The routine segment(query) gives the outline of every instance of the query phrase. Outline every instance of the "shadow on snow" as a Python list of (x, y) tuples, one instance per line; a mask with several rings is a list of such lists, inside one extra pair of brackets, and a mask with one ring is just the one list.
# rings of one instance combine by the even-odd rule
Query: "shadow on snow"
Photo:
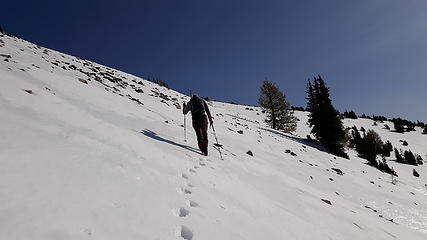
[(315, 148), (321, 151), (328, 153), (328, 152), (325, 148), (315, 141), (304, 138), (293, 136), (289, 134), (286, 134), (276, 130), (260, 127), (259, 128), (261, 129), (280, 136), (285, 138), (302, 144), (310, 147)]
[(169, 144), (183, 148), (196, 153), (201, 154), (198, 150), (192, 147), (185, 145), (180, 144), (164, 138), (162, 137), (161, 137), (154, 132), (150, 130), (146, 129), (139, 132), (144, 135), (149, 137), (158, 141), (164, 142)]

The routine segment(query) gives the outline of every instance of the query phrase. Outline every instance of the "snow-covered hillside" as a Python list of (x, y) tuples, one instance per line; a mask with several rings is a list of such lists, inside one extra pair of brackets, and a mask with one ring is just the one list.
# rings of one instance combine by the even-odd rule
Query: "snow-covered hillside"
[[(209, 102), (218, 138), (223, 147), (221, 160), (218, 151), (211, 146), (215, 139), (210, 130), (209, 157), (199, 155), (194, 132), (190, 127), (187, 132), (188, 141), (184, 143), (183, 114), (180, 106), (188, 97), (145, 80), (95, 63), (43, 48), (14, 37), (0, 34), (0, 239), (204, 239), (310, 239), (427, 239), (427, 173), (425, 165), (415, 167), (421, 176), (417, 178), (412, 175), (412, 166), (389, 163), (399, 174), (397, 185), (391, 184), (391, 177), (367, 165), (350, 150), (350, 160), (334, 157), (303, 140), (310, 130), (306, 124), (307, 112), (295, 112), (300, 119), (296, 135), (290, 135), (271, 130), (263, 124), (263, 116), (259, 108), (216, 102)], [(427, 153), (427, 135), (421, 135), (420, 131), (402, 134), (394, 133), (384, 129), (382, 125), (372, 126), (373, 121), (364, 119), (346, 120), (344, 125), (371, 128), (378, 132), (384, 141), (389, 139), (395, 147), (411, 150), (425, 157)], [(404, 148), (398, 140), (406, 140), (410, 145)], [(191, 118), (187, 116), (187, 126), (191, 125)], [(254, 156), (246, 154), (250, 150)]]

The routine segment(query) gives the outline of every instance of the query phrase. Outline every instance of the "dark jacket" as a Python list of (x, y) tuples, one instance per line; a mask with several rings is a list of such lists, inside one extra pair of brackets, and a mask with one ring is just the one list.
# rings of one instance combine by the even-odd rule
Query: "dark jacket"
[[(203, 116), (207, 114), (208, 117), (210, 122), (212, 122), (212, 119), (211, 114), (209, 110), (209, 108), (205, 101), (197, 96), (193, 96), (190, 100), (186, 105), (184, 103), (183, 114), (187, 114), (190, 110), (191, 111), (193, 119), (196, 118)], [(204, 109), (200, 109), (196, 107), (197, 105), (196, 101), (200, 101), (200, 99), (204, 107)]]

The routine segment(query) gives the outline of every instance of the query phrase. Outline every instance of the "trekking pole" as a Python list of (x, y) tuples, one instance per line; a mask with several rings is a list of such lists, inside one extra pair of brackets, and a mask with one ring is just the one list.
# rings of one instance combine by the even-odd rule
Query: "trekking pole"
[(213, 145), (216, 146), (219, 152), (221, 160), (223, 160), (221, 150), (220, 152), (220, 147), (221, 149), (222, 145), (218, 143), (218, 141), (216, 133), (214, 127), (212, 122), (211, 126), (213, 130), (216, 141), (216, 144)]
[(187, 142), (186, 133), (186, 116), (184, 113), (184, 141)]

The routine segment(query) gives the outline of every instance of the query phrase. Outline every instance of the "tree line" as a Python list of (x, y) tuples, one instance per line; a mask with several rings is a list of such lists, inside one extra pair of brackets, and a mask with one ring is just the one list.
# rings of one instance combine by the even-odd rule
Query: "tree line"
[[(297, 107), (291, 107), (284, 94), (277, 85), (266, 80), (262, 83), (258, 103), (266, 114), (265, 123), (274, 129), (290, 133), (296, 130), (298, 120), (294, 115), (294, 110), (304, 110), (309, 111), (309, 116), (308, 123), (311, 128), (311, 132), (314, 136), (316, 141), (325, 148), (327, 152), (345, 158), (349, 158), (345, 150), (345, 146), (356, 149), (359, 157), (366, 159), (370, 165), (384, 172), (397, 176), (396, 172), (388, 166), (385, 157), (390, 157), (393, 149), (398, 162), (416, 165), (422, 164), (422, 160), (421, 156), (414, 154), (410, 151), (400, 152), (388, 141), (384, 143), (376, 132), (370, 129), (367, 131), (362, 127), (362, 135), (355, 126), (350, 129), (345, 129), (342, 122), (343, 118), (357, 119), (358, 117), (354, 111), (345, 111), (342, 115), (333, 105), (330, 96), (329, 89), (320, 75), (312, 79), (308, 80), (306, 91), (307, 108)], [(390, 120), (392, 121), (396, 132), (407, 131), (413, 131), (415, 126), (419, 126), (424, 128), (423, 132), (427, 135), (427, 125), (419, 121), (416, 123), (399, 118), (395, 118)], [(389, 120), (385, 117), (380, 115), (370, 117), (364, 114), (361, 117), (373, 119), (376, 126), (376, 120), (381, 122)], [(382, 161), (377, 161), (377, 155), (382, 156)], [(312, 139), (308, 135), (307, 138)]]

